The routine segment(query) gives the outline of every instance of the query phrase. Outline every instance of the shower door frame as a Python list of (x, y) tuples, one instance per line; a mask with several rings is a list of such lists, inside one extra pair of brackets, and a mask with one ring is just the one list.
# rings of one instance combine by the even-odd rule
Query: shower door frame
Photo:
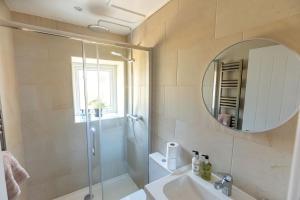
[[(148, 107), (149, 111), (148, 116), (148, 131), (147, 129), (148, 137), (148, 155), (151, 150), (151, 93), (151, 88), (152, 62), (152, 48), (135, 45), (126, 42), (122, 42), (103, 39), (98, 38), (80, 34), (69, 32), (46, 28), (38, 26), (21, 23), (9, 20), (5, 20), (0, 18), (0, 27), (2, 27), (19, 30), (27, 32), (31, 32), (64, 38), (81, 42), (82, 46), (83, 70), (85, 67), (85, 52), (84, 44), (95, 44), (98, 49), (98, 45), (113, 46), (121, 48), (132, 49), (140, 50), (148, 52), (149, 66), (149, 76), (148, 74), (149, 82), (149, 86), (148, 91), (149, 89), (148, 95), (149, 93), (148, 100), (149, 104)], [(91, 168), (92, 156), (92, 142), (90, 138), (90, 128), (87, 110), (86, 111), (86, 127), (88, 159), (88, 169), (89, 195), (92, 195), (92, 186), (93, 180)], [(149, 177), (149, 169), (147, 169), (145, 175), (145, 179), (148, 183)], [(146, 164), (147, 168), (149, 168), (149, 159)], [(101, 123), (101, 116), (99, 119), (99, 127)], [(99, 134), (101, 134), (101, 127), (99, 128)], [(100, 171), (100, 177), (102, 175)], [(103, 190), (102, 186), (100, 190)], [(91, 197), (87, 199), (92, 199)], [(83, 81), (86, 82), (86, 80)], [(87, 102), (84, 103), (87, 104)]]
[(56, 29), (45, 28), (40, 26), (31, 25), (10, 20), (0, 19), (0, 27), (4, 27), (9, 28), (16, 29), (29, 32), (33, 32), (43, 34), (60, 37), (67, 38), (72, 40), (81, 41), (86, 43), (90, 43), (94, 44), (103, 45), (113, 46), (117, 47), (126, 48), (131, 49), (129, 48), (147, 51), (152, 51), (152, 48), (138, 45), (134, 45), (127, 42), (116, 41), (94, 37), (76, 33), (58, 30)]

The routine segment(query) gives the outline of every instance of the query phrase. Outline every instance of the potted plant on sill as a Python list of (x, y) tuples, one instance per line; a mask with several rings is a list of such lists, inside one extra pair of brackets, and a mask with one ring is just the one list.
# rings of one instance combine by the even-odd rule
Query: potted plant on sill
[(100, 116), (100, 112), (101, 114), (104, 107), (105, 109), (105, 104), (100, 100), (96, 99), (94, 100), (93, 100), (88, 103), (89, 108), (93, 109), (95, 114), (95, 117), (99, 117)]

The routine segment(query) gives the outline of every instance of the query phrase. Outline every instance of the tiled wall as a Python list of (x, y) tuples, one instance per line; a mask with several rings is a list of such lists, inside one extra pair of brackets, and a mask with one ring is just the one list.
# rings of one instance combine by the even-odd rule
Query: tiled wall
[[(15, 70), (14, 53), (13, 38), (12, 31), (8, 29), (4, 28), (0, 28), (0, 94), (2, 103), (4, 119), (4, 125), (6, 136), (7, 147), (10, 152), (18, 159), (20, 163), (24, 166), (25, 162), (24, 157), (23, 140), (21, 132), (20, 111), (18, 100), (19, 99), (18, 92), (18, 88), (16, 78)], [(2, 0), (0, 0), (0, 18), (6, 19), (10, 19), (10, 15), (9, 11)], [(19, 199), (22, 200), (27, 200), (27, 189), (26, 183), (21, 187), (22, 193)]]
[(284, 200), (287, 192), (291, 159), (295, 136), (295, 131), (297, 123), (297, 115), (282, 126), (273, 130), (252, 135), (232, 131), (218, 124), (207, 112), (201, 96), (202, 81), (206, 67), (216, 54), (228, 46), (245, 39), (259, 37), (273, 39), (300, 53), (300, 2), (296, 0), (257, 1), (237, 0), (212, 0), (208, 1), (202, 0), (172, 0), (134, 31), (133, 43), (153, 47), (152, 90), (152, 151), (165, 152), (165, 142), (173, 140), (179, 142), (183, 148), (182, 159), (184, 163), (191, 163), (191, 150), (196, 149), (211, 156), (214, 171), (232, 173), (235, 184), (259, 199), (266, 198), (274, 200)]

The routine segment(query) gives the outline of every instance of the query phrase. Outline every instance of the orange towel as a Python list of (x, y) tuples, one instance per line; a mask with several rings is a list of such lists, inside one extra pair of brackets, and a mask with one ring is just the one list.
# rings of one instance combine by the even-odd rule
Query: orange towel
[(4, 153), (3, 151), (3, 158), (4, 162), (5, 176), (7, 189), (8, 197), (9, 200), (13, 200), (17, 198), (21, 193), (20, 184), (24, 182), (25, 180), (29, 178), (29, 174), (27, 172), (19, 163), (13, 155), (9, 152), (5, 151)]

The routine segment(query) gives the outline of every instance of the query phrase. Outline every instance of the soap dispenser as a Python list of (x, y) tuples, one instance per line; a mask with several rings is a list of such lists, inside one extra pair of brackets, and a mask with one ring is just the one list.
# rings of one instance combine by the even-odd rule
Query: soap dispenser
[(201, 156), (205, 159), (204, 160), (201, 164), (200, 174), (203, 179), (207, 181), (210, 181), (211, 180), (211, 176), (212, 166), (210, 162), (209, 161), (209, 156), (207, 155), (203, 155)]
[(195, 175), (200, 175), (200, 166), (201, 162), (200, 161), (199, 152), (194, 150), (192, 151), (194, 154), (194, 155), (192, 159), (192, 170)]

